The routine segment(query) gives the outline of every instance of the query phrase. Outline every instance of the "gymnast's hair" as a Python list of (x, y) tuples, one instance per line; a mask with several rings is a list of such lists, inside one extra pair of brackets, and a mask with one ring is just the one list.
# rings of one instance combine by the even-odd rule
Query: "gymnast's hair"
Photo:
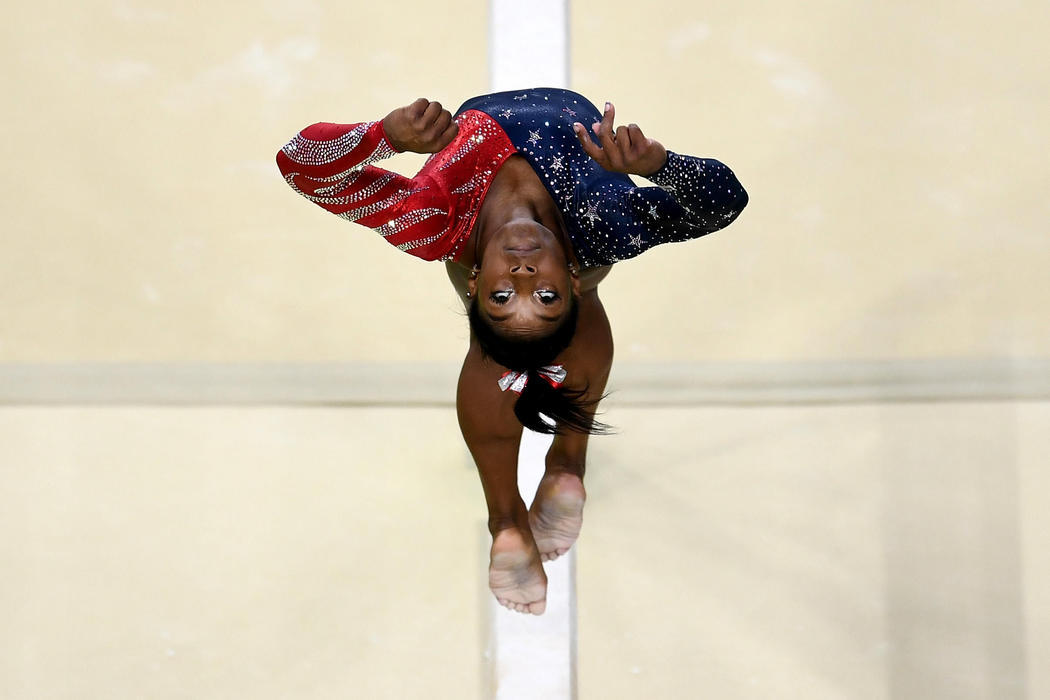
[[(528, 380), (514, 407), (515, 415), (524, 427), (535, 432), (547, 434), (563, 434), (568, 431), (598, 435), (610, 433), (610, 427), (594, 420), (591, 410), (601, 399), (590, 401), (585, 399), (586, 390), (572, 390), (563, 385), (556, 388), (537, 373), (538, 369), (552, 363), (561, 351), (568, 347), (575, 334), (579, 311), (578, 304), (574, 298), (564, 321), (551, 333), (544, 337), (515, 338), (501, 335), (483, 319), (475, 298), (469, 306), (468, 315), (470, 325), (484, 356), (511, 370), (528, 373)], [(553, 426), (542, 417), (547, 416), (555, 422)]]

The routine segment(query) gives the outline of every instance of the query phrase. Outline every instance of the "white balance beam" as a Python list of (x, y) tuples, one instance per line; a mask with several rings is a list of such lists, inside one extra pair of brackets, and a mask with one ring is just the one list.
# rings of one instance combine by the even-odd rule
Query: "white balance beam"
[[(548, 579), (547, 605), (543, 615), (535, 616), (509, 611), (501, 606), (489, 594), (490, 632), (487, 652), (490, 696), (499, 700), (574, 700), (577, 696), (576, 671), (576, 600), (575, 573), (576, 545), (566, 554), (544, 566)], [(568, 0), (490, 0), (489, 38), (490, 88), (493, 92), (539, 87), (569, 87), (569, 59)], [(518, 461), (519, 490), (526, 504), (530, 505), (544, 470), (544, 458), (552, 438), (524, 430)], [(487, 562), (488, 544), (483, 557)]]
[(539, 87), (569, 87), (569, 43), (568, 0), (489, 0), (489, 47), (490, 89), (494, 92)]
[[(487, 651), (489, 697), (499, 700), (573, 700), (577, 697), (576, 664), (577, 643), (576, 624), (576, 544), (567, 554), (543, 565), (548, 578), (547, 606), (543, 615), (535, 616), (511, 611), (503, 607), (489, 594), (489, 635)], [(552, 437), (524, 430), (518, 460), (519, 489), (528, 507), (543, 474), (545, 455), (552, 441)], [(486, 537), (484, 554), (487, 561), (488, 541)]]

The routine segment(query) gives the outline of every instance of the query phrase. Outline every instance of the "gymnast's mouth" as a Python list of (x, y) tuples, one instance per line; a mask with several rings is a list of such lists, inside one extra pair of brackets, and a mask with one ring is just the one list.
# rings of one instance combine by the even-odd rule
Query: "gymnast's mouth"
[(505, 252), (518, 255), (527, 255), (540, 250), (540, 246), (531, 246), (521, 245), (523, 246), (506, 247), (504, 248)]

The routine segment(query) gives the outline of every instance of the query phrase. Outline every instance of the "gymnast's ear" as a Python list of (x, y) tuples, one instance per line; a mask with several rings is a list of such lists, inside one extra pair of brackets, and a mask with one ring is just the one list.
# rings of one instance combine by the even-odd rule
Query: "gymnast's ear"
[(581, 282), (579, 276), (579, 269), (574, 265), (570, 264), (569, 267), (571, 290), (572, 289), (574, 296), (579, 297), (581, 294)]

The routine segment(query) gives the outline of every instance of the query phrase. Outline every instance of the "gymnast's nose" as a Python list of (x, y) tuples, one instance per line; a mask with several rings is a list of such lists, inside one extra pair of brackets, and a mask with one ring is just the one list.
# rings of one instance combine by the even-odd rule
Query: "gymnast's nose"
[(510, 272), (512, 275), (527, 276), (533, 276), (536, 272), (536, 267), (528, 264), (518, 264), (511, 267)]

